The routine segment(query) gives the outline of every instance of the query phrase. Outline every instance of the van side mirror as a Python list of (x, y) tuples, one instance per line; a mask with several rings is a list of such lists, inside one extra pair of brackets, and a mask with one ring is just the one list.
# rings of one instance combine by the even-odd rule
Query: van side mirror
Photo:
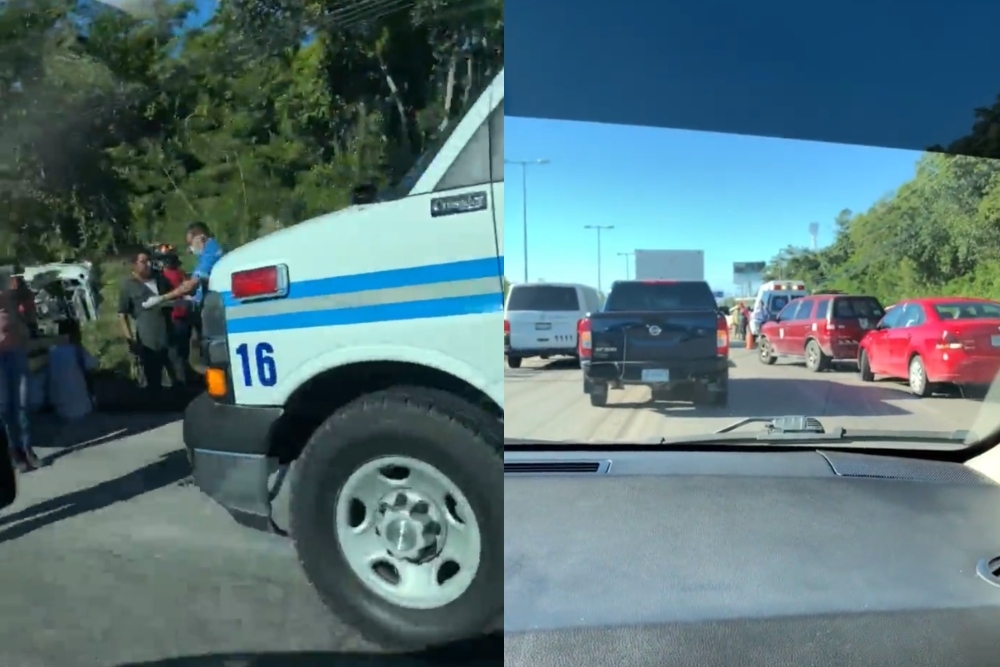
[(370, 204), (376, 201), (378, 191), (375, 184), (363, 184), (354, 188), (351, 193), (351, 205), (357, 205)]

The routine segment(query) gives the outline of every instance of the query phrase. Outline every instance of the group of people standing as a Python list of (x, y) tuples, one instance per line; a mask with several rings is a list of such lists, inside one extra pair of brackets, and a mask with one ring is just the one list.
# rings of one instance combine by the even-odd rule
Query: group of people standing
[(121, 287), (118, 312), (121, 331), (142, 370), (148, 390), (155, 393), (162, 389), (164, 372), (174, 386), (188, 384), (195, 376), (189, 361), (192, 338), (200, 338), (200, 308), (212, 269), (223, 254), (222, 248), (212, 236), (208, 226), (200, 222), (193, 222), (186, 229), (186, 243), (189, 251), (197, 257), (197, 264), (190, 275), (185, 275), (176, 256), (167, 257), (162, 271), (154, 271), (152, 251), (142, 248), (131, 255), (131, 274)]
[[(164, 371), (177, 384), (194, 379), (189, 359), (192, 336), (200, 337), (200, 307), (212, 268), (224, 253), (205, 223), (193, 222), (186, 229), (186, 246), (197, 258), (196, 268), (188, 277), (181, 269), (179, 258), (168, 262), (161, 272), (153, 272), (152, 251), (146, 249), (138, 250), (130, 256), (131, 274), (122, 286), (118, 309), (121, 330), (132, 352), (142, 366), (149, 388), (154, 392), (161, 389)], [(11, 460), (22, 473), (41, 466), (32, 444), (29, 412), (30, 342), (37, 327), (34, 295), (21, 278), (13, 276), (8, 284), (0, 286), (0, 414)], [(62, 330), (68, 343), (79, 346), (81, 342), (78, 322)]]

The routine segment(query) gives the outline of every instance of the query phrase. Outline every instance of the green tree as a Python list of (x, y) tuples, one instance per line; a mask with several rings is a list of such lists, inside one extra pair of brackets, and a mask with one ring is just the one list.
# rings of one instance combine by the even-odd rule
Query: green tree
[[(396, 184), (423, 151), (454, 124), (481, 88), (503, 65), (503, 0), (420, 0), (374, 15), (364, 9), (314, 0), (222, 0), (213, 16), (203, 25), (191, 24), (192, 2), (156, 3), (151, 14), (137, 18), (97, 3), (68, 0), (11, 0), (0, 5), (0, 208), (0, 253), (31, 262), (80, 257), (103, 261), (133, 243), (179, 239), (192, 218), (207, 221), (230, 248), (280, 228), (348, 205), (351, 191), (360, 184)], [(113, 358), (113, 325), (108, 321), (95, 350), (104, 359)], [(116, 284), (108, 283), (104, 299), (113, 301)], [(103, 273), (120, 278), (120, 264)]]
[(915, 163), (913, 178), (863, 212), (842, 211), (834, 220), (835, 236), (832, 244), (818, 251), (796, 248), (784, 248), (768, 265), (767, 276), (802, 279), (815, 289), (835, 289), (875, 295), (887, 303), (910, 297), (929, 295), (964, 295), (1000, 299), (1000, 139), (1000, 98), (992, 107), (976, 110), (972, 132), (945, 148), (935, 147)]

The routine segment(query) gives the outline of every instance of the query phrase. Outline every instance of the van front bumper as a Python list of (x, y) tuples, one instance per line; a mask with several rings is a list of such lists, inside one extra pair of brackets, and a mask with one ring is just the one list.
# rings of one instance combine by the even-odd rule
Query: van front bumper
[(218, 403), (205, 393), (192, 402), (185, 411), (183, 425), (183, 439), (192, 463), (194, 480), (200, 490), (225, 508), (237, 522), (245, 526), (270, 532), (276, 531), (271, 515), (272, 493), (272, 475), (283, 475), (277, 460), (269, 455), (275, 424), (283, 412), (282, 408), (263, 406), (242, 406)]

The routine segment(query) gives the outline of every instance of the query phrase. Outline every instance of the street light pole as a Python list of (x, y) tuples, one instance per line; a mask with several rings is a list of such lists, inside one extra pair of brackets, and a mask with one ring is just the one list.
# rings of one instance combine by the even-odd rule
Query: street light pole
[(608, 225), (585, 225), (584, 228), (589, 229), (596, 230), (597, 234), (597, 287), (598, 291), (602, 291), (601, 264), (601, 234), (602, 230), (609, 230), (614, 229), (614, 226)]
[(630, 278), (630, 257), (634, 256), (634, 252), (619, 252), (617, 254), (625, 259), (626, 275), (626, 279), (629, 280)]
[(528, 283), (528, 237), (527, 214), (527, 167), (534, 165), (545, 165), (549, 164), (549, 159), (538, 159), (534, 160), (505, 160), (505, 164), (508, 164), (520, 166), (522, 175), (522, 213), (523, 235), (523, 259), (524, 263), (523, 276), (524, 283)]

